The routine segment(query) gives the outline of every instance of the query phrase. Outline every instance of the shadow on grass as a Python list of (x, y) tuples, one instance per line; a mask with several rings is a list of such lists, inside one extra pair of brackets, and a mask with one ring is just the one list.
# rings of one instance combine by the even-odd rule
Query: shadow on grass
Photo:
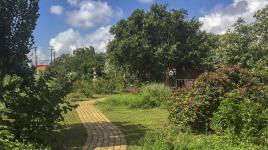
[[(84, 145), (87, 138), (87, 132), (83, 124), (74, 124), (64, 128), (61, 130), (55, 131), (50, 135), (46, 138), (49, 144), (53, 150), (81, 150), (83, 145)], [(117, 126), (124, 134), (126, 138), (127, 144), (129, 146), (135, 146), (139, 145), (139, 140), (142, 139), (145, 134), (148, 130), (147, 128), (141, 125), (134, 125), (127, 122), (113, 122), (113, 124)], [(98, 127), (107, 125), (108, 124), (112, 124), (109, 122), (103, 122), (99, 123), (88, 123), (87, 125)], [(109, 143), (105, 144), (107, 145), (103, 144), (102, 147), (107, 147)], [(104, 134), (108, 134), (106, 133), (101, 133)], [(115, 141), (117, 140), (115, 137)]]
[(75, 124), (67, 126), (60, 130), (54, 131), (51, 135), (46, 138), (48, 142), (52, 149), (53, 150), (81, 150), (85, 142), (87, 137), (87, 133), (85, 128), (84, 128), (83, 124)]
[(123, 132), (125, 136), (127, 141), (127, 145), (130, 146), (135, 146), (139, 145), (139, 141), (143, 138), (146, 133), (146, 132), (151, 131), (148, 128), (140, 124), (132, 124), (129, 122), (111, 122), (115, 125)]

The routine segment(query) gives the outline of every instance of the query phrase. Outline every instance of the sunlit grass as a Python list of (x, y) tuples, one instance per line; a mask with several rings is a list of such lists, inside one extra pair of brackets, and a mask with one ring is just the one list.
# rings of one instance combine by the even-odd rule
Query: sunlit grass
[(128, 145), (128, 149), (139, 149), (140, 147), (140, 141), (148, 131), (149, 132), (156, 131), (165, 127), (166, 124), (168, 124), (168, 114), (167, 110), (159, 108), (147, 109), (128, 109), (128, 107), (125, 107), (121, 105), (117, 106), (115, 105), (111, 105), (111, 104), (108, 97), (108, 99), (102, 102), (98, 102), (96, 106), (104, 113), (107, 118), (120, 128), (120, 129), (126, 136), (127, 143)]

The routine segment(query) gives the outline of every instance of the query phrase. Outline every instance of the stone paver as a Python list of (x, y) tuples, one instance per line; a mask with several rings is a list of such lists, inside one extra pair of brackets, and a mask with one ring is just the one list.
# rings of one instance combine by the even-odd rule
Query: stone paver
[(126, 142), (125, 137), (122, 132), (103, 115), (94, 105), (94, 102), (88, 101), (86, 102), (80, 102), (78, 107), (76, 109), (81, 120), (81, 121), (84, 125), (88, 134), (87, 140), (86, 141), (82, 149), (85, 150), (126, 150)]

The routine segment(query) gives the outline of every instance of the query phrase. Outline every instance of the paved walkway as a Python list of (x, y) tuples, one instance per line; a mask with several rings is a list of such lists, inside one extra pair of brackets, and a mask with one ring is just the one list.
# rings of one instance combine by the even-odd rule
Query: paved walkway
[(80, 102), (78, 107), (76, 109), (80, 118), (82, 123), (83, 123), (85, 128), (86, 128), (88, 135), (87, 139), (83, 147), (83, 150), (126, 150), (126, 141), (124, 136), (121, 131), (104, 116), (94, 105), (94, 102), (88, 101), (86, 102)]

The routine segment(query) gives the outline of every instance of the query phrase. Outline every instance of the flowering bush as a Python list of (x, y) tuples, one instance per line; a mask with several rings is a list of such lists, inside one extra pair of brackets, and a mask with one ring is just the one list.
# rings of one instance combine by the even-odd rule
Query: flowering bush
[(220, 68), (213, 72), (206, 72), (201, 75), (197, 79), (193, 87), (190, 89), (179, 90), (169, 97), (169, 101), (171, 104), (169, 109), (170, 113), (170, 120), (176, 124), (182, 128), (180, 129), (185, 129), (188, 127), (192, 130), (198, 132), (203, 132), (212, 131), (214, 130), (210, 127), (212, 115), (218, 111), (222, 101), (226, 98), (226, 94), (234, 90), (238, 89), (243, 96), (256, 102), (257, 101), (261, 105), (267, 109), (267, 90), (260, 80), (253, 75), (250, 71), (236, 67), (231, 68)]

